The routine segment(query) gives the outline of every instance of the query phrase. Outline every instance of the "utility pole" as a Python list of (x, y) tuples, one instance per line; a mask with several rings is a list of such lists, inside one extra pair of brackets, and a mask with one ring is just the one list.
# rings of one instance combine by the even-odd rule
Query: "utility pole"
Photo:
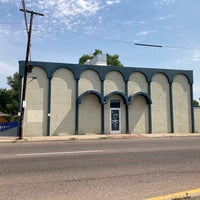
[(27, 79), (27, 75), (29, 71), (32, 67), (28, 65), (29, 55), (30, 54), (31, 38), (32, 27), (33, 15), (45, 16), (44, 15), (44, 14), (39, 13), (32, 11), (21, 9), (19, 10), (30, 14), (31, 14), (30, 19), (29, 30), (27, 30), (28, 32), (28, 39), (27, 43), (26, 54), (24, 70), (24, 74), (23, 83), (21, 99), (20, 103), (21, 103), (20, 107), (21, 107), (20, 117), (19, 132), (19, 140), (23, 139), (23, 123), (25, 111), (26, 101), (25, 103), (26, 93)]

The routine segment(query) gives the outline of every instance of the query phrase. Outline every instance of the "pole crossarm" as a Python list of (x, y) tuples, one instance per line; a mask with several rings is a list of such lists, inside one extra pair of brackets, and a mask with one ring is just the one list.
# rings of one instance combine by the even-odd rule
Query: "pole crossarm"
[(24, 10), (25, 9), (20, 9), (20, 11), (24, 12), (24, 11), (28, 13), (37, 15), (42, 16), (44, 16), (44, 14), (32, 11), (26, 9)]

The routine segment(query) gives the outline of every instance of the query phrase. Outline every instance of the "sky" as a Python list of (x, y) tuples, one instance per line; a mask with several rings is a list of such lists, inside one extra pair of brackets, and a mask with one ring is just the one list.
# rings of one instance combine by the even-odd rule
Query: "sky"
[[(193, 70), (194, 78), (194, 99), (198, 100), (200, 97), (200, 28), (199, 24), (200, 14), (200, 0), (33, 0), (25, 0), (26, 9), (44, 14), (44, 16), (33, 15), (33, 28), (31, 42), (31, 61), (38, 61), (56, 62), (67, 63), (78, 63), (79, 58), (84, 54), (92, 54), (95, 49), (99, 49), (106, 53), (119, 55), (119, 60), (127, 67), (155, 68), (168, 69)], [(8, 88), (6, 77), (11, 76), (18, 71), (18, 60), (25, 60), (27, 40), (27, 35), (24, 17), (24, 13), (18, 10), (22, 7), (22, 0), (0, 0), (0, 88)], [(162, 48), (156, 48), (133, 45), (136, 43), (141, 43), (162, 45)], [(31, 15), (27, 14), (28, 25)]]

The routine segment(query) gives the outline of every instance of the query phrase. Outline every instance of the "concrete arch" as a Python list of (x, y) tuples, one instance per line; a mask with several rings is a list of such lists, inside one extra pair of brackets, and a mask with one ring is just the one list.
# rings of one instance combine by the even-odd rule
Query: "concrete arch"
[(104, 97), (104, 101), (107, 105), (109, 98), (113, 95), (117, 95), (121, 96), (122, 100), (123, 98), (124, 104), (128, 105), (128, 100), (127, 96), (123, 93), (118, 91), (114, 91), (110, 93)]
[(24, 135), (39, 136), (45, 136), (47, 133), (47, 123), (48, 103), (48, 78), (46, 72), (43, 68), (39, 67), (33, 67), (32, 72), (28, 74), (27, 78), (26, 97), (26, 101), (28, 102), (26, 106), (25, 113), (25, 123), (23, 131), (24, 131)]
[(53, 74), (51, 76), (53, 77), (55, 73), (59, 70), (64, 69), (71, 72), (73, 74), (74, 80), (75, 78), (75, 74), (73, 70), (71, 70), (71, 68), (66, 66), (62, 66), (58, 68), (54, 68), (54, 69), (51, 73)]
[(117, 71), (116, 71), (113, 70), (108, 73), (107, 74), (104, 81), (104, 94), (106, 95), (114, 91), (118, 91), (124, 93), (125, 91), (125, 84), (124, 79), (121, 73)]
[(95, 92), (90, 92), (84, 95), (81, 96), (84, 97), (79, 105), (78, 126), (78, 133), (81, 134), (97, 134), (101, 133), (101, 104), (99, 104), (99, 94), (96, 93), (98, 92), (93, 91)]
[(147, 82), (148, 80), (147, 73), (146, 75), (143, 71), (137, 70), (129, 74), (128, 78), (130, 81), (130, 78), (133, 74), (138, 73), (142, 74), (145, 78)]
[(87, 69), (87, 70), (82, 71), (81, 75), (80, 76), (79, 83), (79, 87), (78, 92), (79, 90), (79, 95), (80, 95), (86, 91), (90, 90), (94, 90), (100, 92), (101, 92), (101, 83), (100, 78), (97, 72), (96, 71), (96, 70)]
[(190, 85), (191, 83), (192, 85), (192, 82), (190, 78), (185, 74), (181, 72), (177, 73), (176, 73), (173, 78), (173, 82), (176, 78), (176, 77), (180, 75), (185, 77)]
[(173, 98), (174, 118), (174, 128), (175, 132), (192, 132), (191, 115), (191, 97), (190, 84), (188, 81), (187, 77), (183, 74), (177, 74), (174, 78), (174, 80), (172, 86)]
[(149, 131), (149, 121), (148, 108), (147, 101), (150, 101), (146, 95), (140, 94), (139, 93), (136, 95), (134, 95), (134, 100), (129, 106), (129, 132), (132, 133), (148, 133)]
[(116, 72), (120, 74), (121, 74), (121, 77), (122, 75), (124, 82), (126, 79), (125, 73), (124, 75), (122, 68), (123, 70), (123, 67), (116, 67), (110, 66), (112, 67), (108, 66), (107, 65), (107, 69), (104, 75), (105, 77), (104, 79), (106, 79), (106, 77), (108, 74), (112, 72)]
[(94, 66), (90, 66), (86, 65), (88, 67), (84, 69), (79, 70), (81, 71), (80, 72), (79, 76), (81, 77), (83, 73), (85, 73), (87, 71), (92, 71), (98, 75), (100, 81), (102, 79), (101, 74), (97, 68), (94, 68)]
[(171, 123), (170, 118), (171, 120), (170, 105), (170, 88), (169, 81), (166, 75), (162, 73), (156, 73), (153, 77), (151, 84), (151, 93), (152, 101), (153, 103), (151, 107), (152, 109), (152, 131), (155, 133), (170, 133), (171, 131)]
[(148, 90), (148, 85), (147, 78), (144, 73), (140, 72), (134, 72), (129, 76), (128, 87), (128, 94), (130, 95), (136, 93), (140, 91), (146, 92), (147, 94)]
[(168, 75), (169, 74), (164, 71), (156, 71), (156, 73), (152, 73), (151, 76), (151, 82), (153, 80), (154, 76), (158, 76), (156, 75), (161, 74), (165, 76), (168, 82), (168, 83), (172, 82), (172, 78)]
[(152, 104), (152, 102), (151, 98), (147, 93), (141, 92), (137, 92), (136, 94), (132, 95), (131, 94), (128, 98), (129, 104), (132, 104), (134, 100), (137, 96), (142, 96), (145, 100), (147, 104)]
[(74, 78), (74, 74), (69, 69), (65, 68), (61, 68), (56, 70), (53, 77), (52, 76), (51, 85), (51, 113), (50, 134), (53, 135), (63, 135), (74, 134), (75, 130), (75, 111), (76, 93), (75, 88), (76, 82)]
[(78, 98), (78, 103), (81, 104), (83, 100), (83, 99), (86, 95), (91, 94), (95, 95), (98, 99), (100, 104), (103, 104), (103, 99), (100, 93), (96, 91), (92, 90), (88, 91), (87, 91), (81, 94)]

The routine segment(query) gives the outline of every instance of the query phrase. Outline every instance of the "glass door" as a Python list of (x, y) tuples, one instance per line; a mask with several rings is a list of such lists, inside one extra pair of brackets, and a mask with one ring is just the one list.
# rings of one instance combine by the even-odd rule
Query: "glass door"
[(110, 132), (113, 133), (120, 133), (121, 131), (121, 115), (120, 104), (120, 100), (118, 99), (111, 99), (110, 104)]

